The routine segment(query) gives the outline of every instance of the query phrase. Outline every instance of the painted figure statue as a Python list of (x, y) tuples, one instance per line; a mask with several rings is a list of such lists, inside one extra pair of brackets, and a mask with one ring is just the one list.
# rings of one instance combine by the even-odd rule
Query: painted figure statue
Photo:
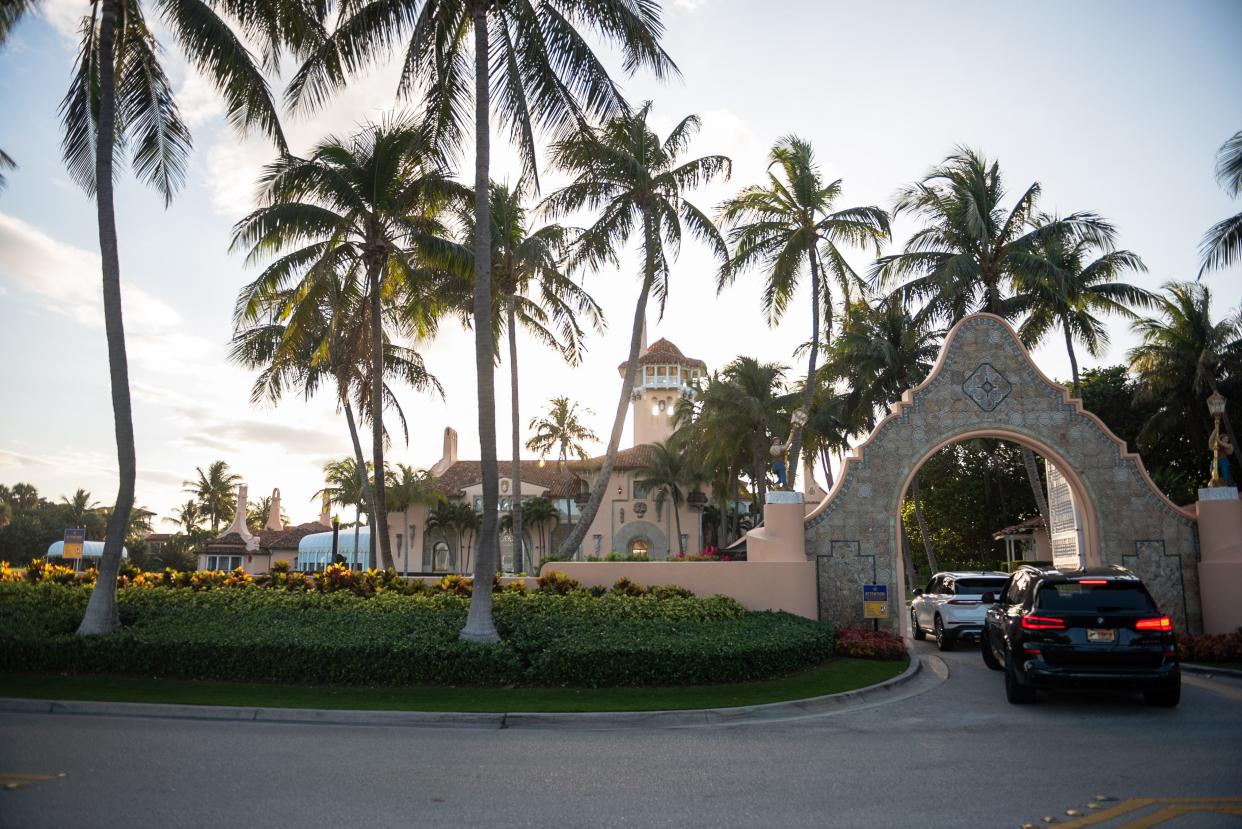
[(772, 459), (772, 463), (773, 471), (778, 481), (779, 488), (783, 490), (787, 488), (787, 454), (789, 446), (788, 443), (782, 443), (779, 438), (773, 438), (769, 451)]
[(1213, 453), (1213, 462), (1214, 466), (1210, 486), (1233, 486), (1232, 472), (1229, 460), (1235, 450), (1226, 433), (1221, 432), (1219, 419), (1209, 439), (1209, 447)]

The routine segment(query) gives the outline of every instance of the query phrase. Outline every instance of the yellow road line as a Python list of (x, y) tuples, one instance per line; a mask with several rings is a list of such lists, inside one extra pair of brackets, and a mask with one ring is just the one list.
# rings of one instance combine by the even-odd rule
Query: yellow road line
[(15, 790), (29, 784), (30, 783), (55, 779), (65, 775), (44, 775), (13, 773), (4, 773), (0, 772), (0, 788), (8, 790)]
[(1199, 675), (1183, 674), (1182, 682), (1237, 701), (1242, 701), (1242, 689)]
[(1105, 810), (1098, 811), (1084, 817), (1061, 824), (1064, 829), (1071, 827), (1084, 827), (1104, 823), (1134, 811), (1153, 805), (1158, 801), (1151, 798), (1136, 798), (1123, 801)]
[(1237, 815), (1242, 814), (1242, 808), (1216, 808), (1209, 804), (1196, 805), (1167, 806), (1141, 818), (1121, 825), (1116, 829), (1149, 829), (1167, 821), (1190, 813), (1204, 813)]
[[(1060, 824), (1063, 829), (1073, 829), (1106, 823), (1136, 811), (1156, 805), (1166, 805), (1170, 808), (1177, 807), (1185, 807), (1192, 811), (1218, 811), (1218, 813), (1232, 814), (1232, 811), (1221, 811), (1235, 805), (1239, 806), (1242, 812), (1242, 797), (1167, 797), (1163, 798), (1136, 798), (1125, 800), (1112, 807)], [(1154, 823), (1133, 822), (1125, 825), (1126, 829), (1153, 826)], [(1148, 816), (1144, 816), (1140, 821), (1147, 820)]]

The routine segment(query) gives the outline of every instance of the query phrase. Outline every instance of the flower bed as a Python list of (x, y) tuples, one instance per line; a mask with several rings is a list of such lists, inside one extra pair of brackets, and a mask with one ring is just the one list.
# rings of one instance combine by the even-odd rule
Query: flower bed
[(1242, 633), (1231, 634), (1189, 634), (1179, 635), (1178, 641), (1180, 660), (1187, 662), (1230, 663), (1242, 664)]
[(882, 630), (878, 631), (864, 628), (839, 628), (837, 632), (836, 652), (843, 656), (889, 660), (906, 658), (906, 650), (902, 639), (898, 634)]

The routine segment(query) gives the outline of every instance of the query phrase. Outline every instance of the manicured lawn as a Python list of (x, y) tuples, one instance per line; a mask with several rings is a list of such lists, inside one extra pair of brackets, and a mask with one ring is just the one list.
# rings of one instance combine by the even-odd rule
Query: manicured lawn
[(908, 662), (839, 658), (794, 675), (766, 681), (708, 686), (588, 689), (555, 687), (478, 688), (433, 686), (375, 687), (308, 686), (207, 682), (145, 678), (11, 674), (0, 676), (0, 697), (299, 708), (481, 712), (558, 712), (659, 710), (722, 707), (767, 703), (831, 694), (867, 686), (895, 677), (905, 670)]

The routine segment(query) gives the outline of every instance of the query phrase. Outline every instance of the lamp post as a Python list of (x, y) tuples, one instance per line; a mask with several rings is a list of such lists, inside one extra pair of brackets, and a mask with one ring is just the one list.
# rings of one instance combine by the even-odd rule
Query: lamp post
[(1221, 475), (1221, 450), (1223, 445), (1228, 446), (1227, 440), (1221, 433), (1221, 420), (1226, 408), (1226, 398), (1216, 390), (1207, 400), (1207, 407), (1214, 420), (1214, 428), (1211, 436), (1210, 445), (1213, 454), (1211, 475), (1209, 481), (1209, 487), (1218, 487), (1226, 485)]

